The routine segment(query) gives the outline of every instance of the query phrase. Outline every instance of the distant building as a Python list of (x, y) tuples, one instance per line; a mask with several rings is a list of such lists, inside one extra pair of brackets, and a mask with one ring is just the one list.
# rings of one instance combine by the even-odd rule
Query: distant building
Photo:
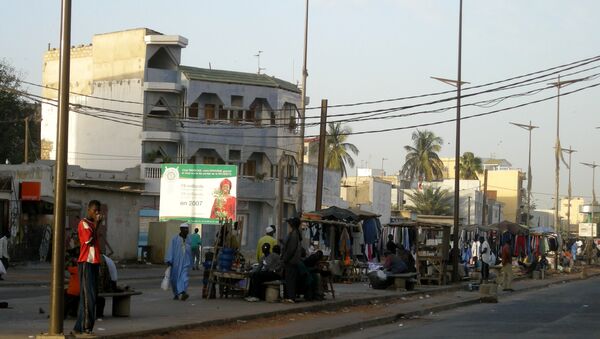
[(391, 197), (392, 183), (373, 176), (355, 176), (353, 177), (346, 177), (341, 179), (341, 195), (342, 199), (348, 202), (351, 207), (357, 207), (363, 210), (379, 214), (381, 215), (380, 220), (382, 224), (386, 224), (390, 222), (391, 214)]
[[(495, 196), (497, 201), (503, 204), (503, 217), (509, 221), (521, 223), (526, 223), (522, 218), (522, 214), (526, 212), (525, 199), (527, 192), (523, 187), (523, 183), (526, 179), (526, 173), (517, 168), (513, 168), (511, 163), (505, 159), (482, 158), (482, 164), (483, 170), (488, 170), (488, 184), (487, 191)], [(455, 158), (441, 158), (444, 165), (443, 172), (444, 179), (454, 179)], [(478, 175), (482, 185), (484, 180), (483, 174)]]

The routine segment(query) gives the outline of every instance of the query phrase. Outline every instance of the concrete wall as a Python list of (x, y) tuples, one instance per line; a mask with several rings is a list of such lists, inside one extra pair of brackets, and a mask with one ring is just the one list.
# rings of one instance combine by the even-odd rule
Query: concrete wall
[[(326, 169), (324, 172), (322, 198), (323, 196), (322, 205), (323, 207), (337, 206), (343, 208), (348, 207), (348, 202), (341, 199), (340, 194), (340, 182), (341, 176), (340, 172)], [(308, 164), (304, 164), (303, 206), (305, 211), (313, 211), (315, 208), (317, 176), (317, 166)]]
[(364, 210), (379, 214), (381, 215), (380, 220), (382, 224), (390, 223), (391, 213), (391, 192), (392, 184), (386, 181), (372, 177), (348, 177), (342, 179), (341, 196), (343, 200), (348, 201), (350, 206), (356, 206)]

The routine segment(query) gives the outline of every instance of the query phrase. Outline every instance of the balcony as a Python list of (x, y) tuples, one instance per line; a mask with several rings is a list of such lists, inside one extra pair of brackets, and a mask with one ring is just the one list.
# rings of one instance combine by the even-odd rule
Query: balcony
[(275, 200), (276, 194), (277, 180), (272, 178), (258, 180), (252, 177), (239, 177), (237, 187), (237, 194), (239, 199), (248, 200), (259, 200), (263, 201), (268, 200)]
[(140, 167), (140, 176), (145, 183), (145, 192), (149, 194), (153, 194), (159, 195), (160, 191), (161, 164), (142, 163)]
[(143, 84), (144, 91), (158, 92), (173, 93), (180, 93), (182, 90), (182, 85), (177, 83), (165, 82), (158, 82), (156, 81), (152, 82), (148, 81)]
[(178, 132), (160, 131), (143, 131), (141, 137), (142, 135), (142, 141), (149, 141), (170, 142), (178, 142), (181, 140), (181, 136)]
[(178, 83), (178, 72), (174, 70), (161, 69), (155, 68), (147, 68), (146, 82), (151, 83)]

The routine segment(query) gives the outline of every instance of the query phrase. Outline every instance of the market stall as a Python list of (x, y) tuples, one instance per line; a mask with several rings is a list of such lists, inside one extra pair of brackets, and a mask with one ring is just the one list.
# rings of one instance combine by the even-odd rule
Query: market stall
[(395, 229), (394, 234), (399, 234), (399, 242), (408, 250), (413, 254), (418, 275), (417, 279), (419, 283), (425, 283), (442, 285), (446, 283), (446, 262), (447, 264), (450, 245), (450, 233), (451, 225), (416, 221), (402, 221), (396, 223), (388, 224), (388, 231)]

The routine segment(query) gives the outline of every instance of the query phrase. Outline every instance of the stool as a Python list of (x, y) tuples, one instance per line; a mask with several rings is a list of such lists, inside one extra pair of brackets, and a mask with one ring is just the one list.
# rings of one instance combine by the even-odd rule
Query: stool
[(270, 303), (277, 302), (280, 298), (280, 291), (281, 281), (277, 280), (276, 281), (272, 281), (263, 283), (266, 287), (265, 294), (265, 301)]

